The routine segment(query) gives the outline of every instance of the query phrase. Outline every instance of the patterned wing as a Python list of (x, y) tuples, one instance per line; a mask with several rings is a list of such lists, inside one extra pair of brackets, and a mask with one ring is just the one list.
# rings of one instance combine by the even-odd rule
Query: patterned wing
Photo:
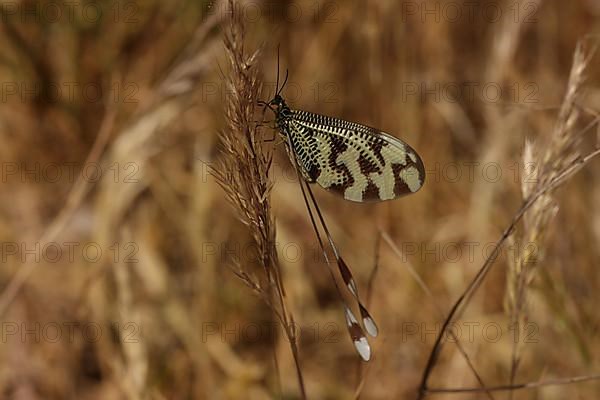
[(418, 191), (424, 183), (425, 173), (423, 164), (419, 156), (409, 145), (394, 137), (370, 127), (334, 118), (292, 109), (292, 117), (288, 121), (287, 132), (304, 176), (309, 182), (316, 182), (324, 188), (340, 194), (347, 200), (358, 202), (389, 200)]

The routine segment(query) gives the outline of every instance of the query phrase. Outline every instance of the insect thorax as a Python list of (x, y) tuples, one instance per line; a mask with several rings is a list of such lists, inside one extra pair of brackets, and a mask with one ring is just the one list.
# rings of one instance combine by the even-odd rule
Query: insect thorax
[(293, 118), (291, 109), (283, 102), (279, 107), (276, 112), (276, 121), (278, 130), (281, 135), (286, 136), (288, 131), (289, 125), (289, 121)]

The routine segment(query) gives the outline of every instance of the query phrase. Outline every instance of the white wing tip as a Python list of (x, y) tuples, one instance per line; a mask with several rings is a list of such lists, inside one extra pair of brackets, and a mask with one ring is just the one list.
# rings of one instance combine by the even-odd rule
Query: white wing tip
[(355, 341), (354, 342), (355, 347), (361, 358), (365, 361), (369, 361), (371, 357), (371, 349), (369, 344), (366, 338), (362, 336), (359, 340)]
[(369, 335), (373, 337), (377, 337), (378, 333), (378, 329), (374, 321), (369, 317), (365, 318), (363, 318), (363, 323), (366, 330)]

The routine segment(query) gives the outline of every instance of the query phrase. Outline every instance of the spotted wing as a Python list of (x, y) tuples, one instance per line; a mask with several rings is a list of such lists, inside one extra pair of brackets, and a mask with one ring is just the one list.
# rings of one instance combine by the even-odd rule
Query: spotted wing
[(288, 121), (288, 135), (303, 175), (310, 182), (316, 182), (324, 188), (342, 195), (345, 199), (357, 202), (389, 200), (418, 191), (424, 183), (425, 173), (423, 164), (417, 153), (407, 144), (392, 136), (367, 126), (299, 110), (292, 110), (292, 117)]

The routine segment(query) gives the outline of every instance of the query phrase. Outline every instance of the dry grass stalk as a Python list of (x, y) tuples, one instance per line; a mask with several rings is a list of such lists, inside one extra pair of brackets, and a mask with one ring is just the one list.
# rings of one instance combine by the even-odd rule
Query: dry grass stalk
[[(170, 123), (188, 107), (188, 97), (208, 69), (217, 41), (206, 42), (208, 34), (220, 21), (223, 15), (215, 14), (197, 29), (184, 57), (174, 67), (156, 89), (154, 95), (149, 97), (154, 101), (142, 102), (138, 116), (121, 132), (117, 141), (110, 143), (110, 137), (113, 133), (117, 112), (114, 106), (108, 107), (91, 150), (82, 165), (89, 165), (103, 162), (108, 165), (115, 163), (133, 163), (142, 170), (149, 156), (139, 149), (153, 147), (162, 128)], [(91, 190), (95, 183), (85, 179), (80, 175), (70, 191), (65, 205), (44, 230), (38, 241), (42, 243), (53, 242), (66, 227)], [(0, 294), (0, 315), (4, 314), (35, 270), (37, 264), (29, 263), (16, 274)], [(108, 178), (102, 182), (109, 186), (106, 190), (111, 198), (108, 202), (112, 203), (115, 191), (125, 193), (123, 197), (133, 198), (141, 189), (133, 194), (127, 190), (134, 185), (117, 185)], [(5, 27), (17, 43), (23, 42), (20, 34), (8, 23)], [(203, 45), (207, 47), (202, 52), (198, 49)], [(127, 208), (131, 204), (127, 202), (122, 207)], [(2, 9), (0, 15), (6, 16)], [(113, 153), (105, 156), (105, 152)], [(37, 57), (34, 52), (30, 55)]]
[[(580, 116), (579, 102), (585, 77), (584, 73), (594, 52), (586, 52), (582, 41), (576, 49), (565, 96), (550, 140), (543, 148), (530, 140), (525, 143), (523, 158), (523, 166), (526, 173), (522, 175), (521, 190), (524, 199), (528, 198), (556, 179), (575, 160), (580, 157), (577, 148), (584, 132), (575, 128)], [(548, 227), (558, 211), (558, 205), (549, 191), (541, 196), (532, 206), (530, 211), (525, 214), (523, 228), (517, 241), (518, 250), (517, 257), (511, 257), (507, 275), (506, 308), (511, 320), (511, 325), (518, 333), (525, 324), (527, 319), (527, 291), (535, 277), (535, 272), (544, 256), (544, 241)], [(510, 383), (514, 384), (521, 358), (523, 341), (516, 339), (513, 343), (511, 362)]]
[(449, 389), (441, 389), (431, 388), (427, 391), (431, 393), (440, 394), (444, 393), (448, 394), (465, 393), (493, 392), (513, 391), (517, 389), (529, 389), (540, 388), (546, 386), (550, 386), (565, 385), (590, 381), (595, 381), (600, 379), (600, 374), (596, 374), (592, 375), (587, 375), (558, 379), (553, 379), (542, 381), (508, 385), (494, 386), (483, 388), (471, 388)]
[[(471, 359), (462, 345), (459, 339), (451, 329), (447, 332), (463, 358), (472, 372), (482, 390), (490, 400), (494, 399), (493, 395), (488, 391), (486, 389), (486, 385), (483, 379), (477, 370)], [(433, 303), (440, 317), (443, 318), (443, 308), (436, 300), (430, 289), (416, 270), (410, 263), (403, 263), (403, 264), (422, 290)], [(380, 235), (398, 258), (403, 259), (404, 257), (402, 253), (387, 233), (380, 230)]]
[(222, 144), (222, 152), (218, 164), (213, 173), (229, 201), (237, 211), (240, 219), (248, 228), (256, 245), (257, 252), (265, 274), (265, 283), (258, 282), (238, 265), (234, 273), (248, 286), (261, 296), (273, 311), (283, 327), (290, 344), (296, 367), (302, 398), (306, 397), (298, 356), (297, 340), (293, 325), (293, 317), (287, 309), (283, 284), (281, 279), (280, 266), (275, 246), (275, 226), (271, 211), (270, 192), (273, 184), (269, 174), (272, 157), (272, 153), (262, 148), (263, 137), (255, 122), (255, 107), (259, 98), (262, 83), (259, 77), (257, 60), (258, 50), (249, 55), (244, 47), (244, 25), (234, 3), (230, 1), (231, 18), (227, 33), (224, 39), (225, 48), (229, 58), (230, 70), (226, 77), (226, 83), (230, 92), (225, 104), (226, 126), (220, 133)]
[[(575, 149), (582, 136), (598, 123), (598, 117), (584, 128), (579, 130), (574, 129), (579, 116), (577, 101), (584, 78), (583, 73), (593, 53), (584, 51), (583, 42), (579, 42), (576, 49), (566, 94), (558, 118), (552, 141), (545, 153), (539, 166), (536, 184), (532, 187), (527, 186), (524, 192), (525, 199), (510, 223), (494, 246), (479, 271), (452, 307), (437, 336), (422, 377), (417, 398), (422, 400), (428, 393), (441, 392), (450, 392), (447, 388), (431, 390), (428, 386), (428, 381), (438, 359), (443, 343), (443, 339), (450, 323), (460, 317), (475, 293), (489, 272), (502, 247), (515, 232), (519, 223), (524, 220), (525, 232), (530, 232), (530, 237), (539, 239), (556, 211), (554, 207), (549, 207), (552, 203), (551, 193), (563, 184), (591, 160), (600, 153), (598, 149), (585, 156), (580, 156)], [(520, 272), (523, 277), (517, 279), (517, 289), (508, 294), (508, 304), (515, 304), (515, 310), (522, 310), (524, 301), (518, 299), (519, 293), (523, 293), (525, 284), (530, 282), (531, 275)], [(514, 384), (517, 362), (513, 361), (511, 368), (511, 384), (503, 386), (501, 390), (512, 390), (528, 388), (530, 384)], [(527, 252), (521, 266), (521, 271), (525, 270), (524, 265), (531, 270), (531, 264), (536, 265), (535, 252)], [(526, 149), (525, 156), (530, 161), (533, 153), (531, 149)], [(570, 382), (578, 382), (578, 379), (568, 380)], [(460, 388), (451, 392), (462, 392)], [(509, 277), (509, 281), (514, 281), (514, 277)], [(468, 388), (465, 392), (474, 391)], [(517, 318), (521, 314), (515, 314)]]

